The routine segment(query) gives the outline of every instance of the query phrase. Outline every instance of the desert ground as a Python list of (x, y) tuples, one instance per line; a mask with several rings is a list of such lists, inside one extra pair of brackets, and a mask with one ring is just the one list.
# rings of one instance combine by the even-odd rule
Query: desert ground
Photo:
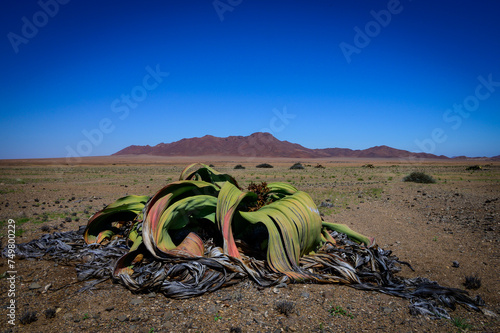
[[(120, 197), (130, 194), (151, 195), (168, 183), (177, 179), (185, 166), (195, 161), (214, 165), (217, 170), (232, 174), (244, 188), (251, 182), (285, 181), (310, 194), (326, 220), (346, 224), (358, 232), (375, 237), (378, 246), (391, 251), (402, 260), (411, 263), (415, 272), (404, 266), (399, 275), (406, 277), (423, 276), (449, 287), (462, 288), (466, 276), (477, 276), (482, 282), (478, 289), (469, 291), (472, 296), (479, 295), (485, 300), (485, 314), (459, 307), (450, 313), (453, 320), (435, 319), (422, 315), (414, 316), (409, 313), (409, 301), (375, 292), (359, 291), (344, 285), (293, 284), (281, 288), (260, 288), (250, 280), (198, 297), (182, 300), (171, 300), (159, 293), (133, 294), (123, 286), (109, 280), (97, 285), (94, 290), (77, 293), (82, 284), (76, 280), (75, 263), (65, 264), (44, 260), (14, 258), (17, 277), (15, 285), (16, 315), (15, 325), (8, 324), (9, 287), (7, 258), (0, 258), (0, 327), (2, 332), (288, 332), (450, 332), (467, 331), (500, 332), (500, 253), (499, 249), (500, 231), (500, 162), (429, 160), (412, 161), (380, 159), (376, 160), (312, 160), (229, 158), (212, 157), (184, 158), (115, 156), (86, 158), (71, 166), (63, 159), (23, 160), (0, 160), (0, 241), (3, 249), (7, 244), (8, 219), (16, 220), (16, 243), (23, 243), (47, 233), (75, 230), (86, 224), (89, 216)], [(436, 184), (422, 184), (402, 181), (403, 177), (413, 171), (422, 171), (436, 179)], [(275, 304), (284, 300), (291, 302), (293, 307), (287, 315), (280, 312)], [(23, 324), (18, 321), (23, 315), (35, 312), (37, 321)], [(273, 169), (261, 169), (254, 167), (263, 161), (272, 164)], [(304, 170), (289, 170), (296, 161), (306, 166)], [(475, 163), (483, 168), (475, 171), (465, 169)], [(235, 164), (242, 164), (247, 169), (234, 171)], [(372, 163), (374, 168), (363, 166)], [(319, 163), (325, 168), (315, 168)]]

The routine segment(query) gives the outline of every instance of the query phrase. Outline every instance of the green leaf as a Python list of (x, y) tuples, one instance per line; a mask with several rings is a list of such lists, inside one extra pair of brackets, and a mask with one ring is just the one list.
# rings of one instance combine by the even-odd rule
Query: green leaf
[(116, 261), (113, 271), (113, 275), (116, 277), (121, 274), (133, 275), (133, 266), (141, 261), (149, 253), (142, 242), (136, 249), (131, 250)]
[(217, 202), (216, 218), (218, 229), (222, 232), (223, 242), (223, 249), (225, 253), (236, 258), (241, 258), (241, 257), (235, 243), (231, 223), (232, 225), (233, 216), (239, 204), (246, 198), (252, 198), (254, 199), (258, 196), (252, 192), (243, 192), (231, 183), (227, 182), (222, 186)]
[(209, 195), (198, 195), (184, 198), (171, 204), (170, 203), (171, 194), (168, 195), (158, 200), (145, 217), (143, 227), (143, 236), (145, 245), (154, 256), (159, 257), (178, 247), (172, 239), (171, 232), (185, 230), (189, 223), (191, 228), (195, 229), (203, 228), (199, 223), (214, 223), (217, 203), (217, 198)]
[[(203, 181), (214, 184), (221, 189), (225, 182), (228, 182), (238, 187), (239, 187), (237, 181), (233, 177), (228, 174), (223, 174), (212, 168), (204, 164), (200, 163), (193, 163), (184, 169), (181, 174), (180, 180), (194, 180)], [(200, 165), (198, 166), (202, 166), (189, 174), (187, 173), (192, 167)]]
[(84, 233), (84, 239), (88, 244), (93, 243), (100, 243), (105, 239), (109, 239), (118, 231), (112, 224), (115, 222), (126, 222), (134, 220), (142, 211), (150, 196), (143, 196), (129, 195), (131, 196), (122, 197), (95, 214), (90, 218)]
[(253, 212), (241, 212), (239, 213), (244, 220), (253, 224), (262, 223), (266, 226), (269, 236), (267, 252), (267, 259), (270, 266), (274, 271), (284, 273), (295, 279), (305, 278), (305, 274), (299, 270), (298, 263), (300, 256), (310, 252), (317, 247), (321, 240), (321, 218), (318, 213), (315, 205), (311, 198), (304, 192), (299, 191), (292, 195), (263, 207), (257, 211)]
[(295, 187), (290, 184), (282, 182), (275, 182), (267, 184), (268, 190), (269, 188), (269, 193), (273, 193), (285, 195), (291, 195), (297, 192), (298, 191)]
[(372, 247), (375, 243), (375, 239), (374, 238), (365, 236), (349, 228), (347, 225), (327, 222), (323, 222), (322, 224), (324, 228), (346, 234), (350, 239), (359, 243), (363, 243), (364, 244), (368, 247)]
[[(144, 221), (142, 230), (143, 240), (148, 250), (157, 257), (161, 256), (161, 252), (158, 248), (158, 242), (159, 234), (164, 231), (166, 235), (162, 237), (162, 250), (174, 248), (173, 243), (168, 234), (168, 229), (172, 226), (169, 226), (170, 221), (164, 226), (167, 216), (161, 217), (169, 207), (177, 202), (187, 198), (194, 198), (198, 196), (216, 196), (218, 190), (216, 186), (210, 183), (202, 181), (182, 180), (167, 185), (154, 195), (144, 210)], [(210, 218), (209, 214), (204, 218)], [(212, 221), (215, 219), (212, 215)]]

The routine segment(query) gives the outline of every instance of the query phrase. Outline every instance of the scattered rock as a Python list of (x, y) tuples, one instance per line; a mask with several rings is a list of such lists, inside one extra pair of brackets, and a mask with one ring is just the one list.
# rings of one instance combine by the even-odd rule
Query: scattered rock
[(392, 308), (388, 307), (381, 307), (380, 309), (383, 313), (388, 314), (392, 312), (393, 310)]
[(164, 313), (164, 318), (167, 322), (168, 321), (174, 317), (174, 313), (170, 311), (168, 311)]
[(498, 316), (499, 315), (487, 309), (482, 309), (483, 314), (485, 314), (485, 315), (490, 317), (497, 318)]
[(216, 314), (219, 310), (219, 306), (217, 305), (211, 304), (213, 305), (209, 306), (207, 310), (209, 314)]
[(42, 290), (42, 294), (47, 293), (47, 292), (52, 285), (50, 282), (49, 284), (48, 284), (45, 286), (43, 292)]
[(144, 303), (144, 300), (141, 298), (135, 298), (133, 299), (129, 302), (133, 305), (138, 305)]
[(43, 287), (39, 284), (40, 283), (34, 282), (30, 284), (28, 288), (31, 290), (39, 289)]
[(63, 316), (63, 320), (66, 321), (73, 321), (74, 317), (73, 319), (73, 314), (71, 313), (65, 313)]
[(327, 290), (323, 292), (323, 296), (325, 299), (329, 299), (330, 300), (334, 298), (334, 292), (330, 290)]
[(123, 322), (128, 321), (129, 317), (128, 319), (127, 315), (121, 315), (115, 318), (117, 319), (117, 320), (121, 322)]

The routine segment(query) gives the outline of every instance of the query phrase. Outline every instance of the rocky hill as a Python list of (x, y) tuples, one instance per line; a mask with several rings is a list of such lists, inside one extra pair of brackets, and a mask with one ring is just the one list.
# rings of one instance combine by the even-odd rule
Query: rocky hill
[(309, 149), (298, 144), (279, 140), (269, 133), (258, 132), (247, 136), (231, 136), (223, 138), (207, 135), (200, 137), (182, 139), (178, 141), (170, 143), (161, 143), (154, 146), (141, 146), (133, 145), (125, 148), (112, 155), (143, 155), (166, 156), (201, 156), (205, 155), (220, 156), (265, 157), (317, 158), (339, 157), (362, 158), (431, 158), (448, 159), (448, 157), (424, 153), (415, 153), (386, 146), (377, 146), (362, 150), (354, 150), (346, 148)]

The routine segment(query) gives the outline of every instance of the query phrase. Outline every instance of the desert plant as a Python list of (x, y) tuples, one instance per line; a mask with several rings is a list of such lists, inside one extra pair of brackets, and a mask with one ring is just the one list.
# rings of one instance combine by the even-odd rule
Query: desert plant
[[(412, 299), (416, 312), (430, 314), (435, 302), (454, 309), (457, 304), (465, 304), (477, 311), (484, 302), (479, 298), (471, 299), (464, 290), (443, 287), (424, 278), (419, 278), (411, 283), (394, 275), (400, 270), (399, 264), (405, 264), (392, 254), (377, 247), (373, 239), (359, 234), (345, 225), (323, 221), (313, 200), (308, 194), (287, 183), (276, 182), (252, 184), (243, 190), (232, 176), (218, 172), (206, 165), (193, 164), (183, 170), (179, 179), (166, 185), (150, 198), (146, 196), (129, 196), (119, 199), (93, 215), (84, 229), (40, 237), (25, 244), (16, 244), (16, 254), (28, 258), (50, 257), (59, 260), (77, 260), (81, 262), (77, 269), (79, 281), (94, 279), (79, 290), (86, 290), (111, 277), (135, 293), (157, 291), (171, 298), (186, 298), (200, 295), (249, 278), (261, 286), (295, 282), (342, 283), (363, 290), (378, 291), (388, 294)], [(352, 316), (340, 307), (332, 307), (332, 314)], [(441, 294), (446, 295), (443, 299), (434, 297)], [(87, 244), (81, 242), (82, 233)]]
[(56, 315), (56, 310), (53, 308), (49, 308), (44, 311), (45, 317), (47, 319), (51, 319), (55, 317)]
[(235, 171), (237, 169), (245, 169), (245, 167), (240, 164), (239, 164), (234, 167)]
[(319, 164), (318, 164), (313, 168), (321, 169), (325, 169), (325, 167), (323, 165)]
[(346, 316), (352, 319), (355, 317), (350, 313), (348, 312), (340, 306), (333, 306), (329, 309), (329, 313), (332, 315)]
[(426, 174), (422, 172), (413, 172), (403, 178), (403, 181), (406, 182), (425, 183), (436, 183), (435, 179), (433, 177)]
[(460, 329), (461, 330), (467, 330), (472, 329), (472, 325), (468, 324), (466, 320), (459, 317), (455, 317), (457, 318), (453, 318), (452, 321), (453, 325)]
[(463, 285), (464, 285), (466, 289), (477, 289), (481, 287), (481, 279), (477, 276), (466, 276)]
[(24, 325), (27, 325), (38, 320), (36, 311), (26, 311), (19, 319), (20, 323)]
[(296, 163), (290, 167), (290, 170), (301, 170), (305, 169), (303, 165), (300, 163)]
[(470, 166), (465, 169), (468, 171), (475, 171), (482, 170), (482, 167), (478, 165), (472, 165), (474, 166)]
[(264, 163), (257, 165), (256, 168), (273, 168), (273, 166), (267, 163)]
[(277, 311), (282, 314), (286, 316), (287, 316), (292, 313), (295, 307), (295, 305), (293, 302), (287, 301), (278, 301), (275, 306)]
[(361, 167), (368, 168), (374, 168), (374, 165), (372, 164), (366, 164)]
[[(211, 239), (218, 242), (224, 253), (238, 260), (242, 260), (242, 255), (236, 244), (236, 238), (244, 243), (249, 253), (262, 252), (266, 254), (267, 263), (273, 272), (284, 274), (294, 280), (318, 280), (318, 275), (299, 268), (299, 259), (316, 248), (324, 241), (334, 241), (325, 230), (333, 230), (347, 234), (355, 241), (369, 245), (373, 245), (373, 239), (364, 236), (341, 224), (323, 222), (314, 203), (309, 195), (286, 183), (272, 183), (250, 184), (248, 191), (243, 191), (234, 178), (204, 165), (192, 172), (188, 171), (198, 164), (194, 164), (187, 167), (182, 173), (179, 181), (168, 184), (150, 199), (140, 196), (127, 196), (106, 207), (91, 217), (83, 236), (87, 243), (100, 243), (112, 241), (114, 238), (128, 236), (130, 251), (116, 262), (113, 276), (126, 278), (134, 273), (134, 266), (140, 264), (145, 257), (150, 256), (161, 260), (167, 256), (190, 257), (202, 257), (204, 253), (204, 240)], [(265, 284), (266, 275), (241, 261), (248, 273), (261, 284)], [(127, 228), (127, 224), (122, 221), (132, 221), (132, 227)], [(346, 275), (347, 280), (351, 279), (350, 275)]]

